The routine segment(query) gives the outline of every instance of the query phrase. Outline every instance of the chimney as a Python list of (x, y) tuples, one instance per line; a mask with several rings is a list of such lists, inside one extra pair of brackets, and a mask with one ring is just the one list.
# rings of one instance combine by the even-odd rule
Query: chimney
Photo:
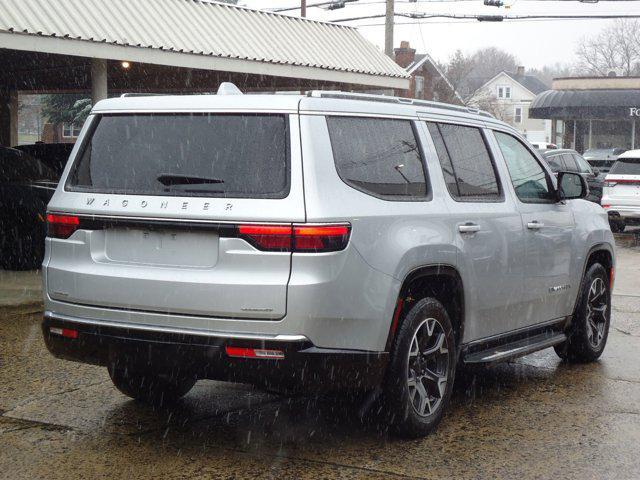
[(517, 66), (517, 75), (520, 76), (524, 76), (525, 74), (525, 67), (523, 66)]
[(408, 41), (401, 41), (399, 48), (394, 48), (395, 59), (396, 63), (402, 68), (406, 68), (414, 62), (416, 50), (411, 48)]

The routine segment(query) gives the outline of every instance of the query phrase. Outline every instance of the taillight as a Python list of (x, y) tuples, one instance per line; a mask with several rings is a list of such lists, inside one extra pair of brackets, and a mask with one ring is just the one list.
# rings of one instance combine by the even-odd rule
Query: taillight
[(50, 237), (64, 239), (69, 238), (79, 227), (80, 221), (78, 216), (53, 214), (47, 214), (47, 235)]
[(238, 230), (239, 236), (247, 241), (258, 249), (268, 251), (290, 251), (292, 239), (292, 227), (285, 225), (239, 225)]
[(296, 225), (292, 226), (286, 225), (261, 225), (250, 224), (238, 226), (238, 236), (244, 239), (257, 248), (264, 251), (276, 251), (285, 252), (289, 251), (307, 253), (331, 252), (342, 250), (347, 246), (350, 234), (350, 226), (345, 224), (335, 225)]
[(280, 350), (247, 348), (243, 347), (226, 346), (225, 349), (226, 353), (229, 357), (238, 358), (274, 359), (285, 359), (284, 352)]
[(350, 233), (350, 227), (347, 225), (323, 225), (319, 226), (294, 226), (294, 251), (299, 252), (329, 252), (343, 250), (347, 245)]

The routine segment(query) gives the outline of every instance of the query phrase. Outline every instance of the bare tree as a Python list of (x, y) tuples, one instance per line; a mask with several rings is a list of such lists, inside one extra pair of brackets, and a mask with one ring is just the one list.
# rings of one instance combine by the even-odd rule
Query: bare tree
[(612, 71), (625, 76), (640, 75), (640, 21), (629, 19), (617, 19), (600, 33), (594, 37), (584, 38), (579, 45), (576, 52), (578, 59), (578, 67), (587, 74), (606, 76)]
[(472, 97), (468, 101), (468, 105), (488, 112), (501, 121), (508, 123), (514, 122), (513, 107), (498, 99), (493, 93), (486, 89), (481, 88), (474, 93)]
[(445, 73), (448, 81), (438, 77), (434, 82), (434, 92), (437, 100), (447, 103), (459, 104), (461, 101), (456, 94), (457, 93), (462, 96), (468, 94), (464, 90), (466, 82), (473, 68), (473, 62), (470, 57), (465, 55), (462, 51), (458, 49), (450, 57), (448, 63), (439, 65), (440, 70)]
[(579, 74), (579, 70), (573, 65), (558, 63), (550, 65), (546, 65), (540, 68), (533, 68), (528, 70), (527, 74), (538, 78), (550, 88), (554, 78), (571, 76)]
[(503, 71), (510, 72), (515, 72), (519, 61), (514, 55), (499, 48), (495, 47), (488, 47), (477, 50), (471, 57), (474, 67), (469, 76), (468, 82), (470, 92), (473, 92), (479, 88), (485, 83), (499, 73)]

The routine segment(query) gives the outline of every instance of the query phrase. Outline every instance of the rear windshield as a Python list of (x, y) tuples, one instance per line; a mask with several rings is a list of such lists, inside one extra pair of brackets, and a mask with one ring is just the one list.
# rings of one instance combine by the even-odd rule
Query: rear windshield
[(285, 115), (244, 114), (240, 115), (214, 114), (137, 114), (133, 115), (104, 115), (99, 118), (75, 165), (67, 185), (70, 190), (109, 193), (244, 198), (284, 198), (289, 192), (289, 172), (287, 124)]
[(614, 174), (629, 175), (640, 175), (640, 158), (626, 158), (617, 160), (608, 173)]

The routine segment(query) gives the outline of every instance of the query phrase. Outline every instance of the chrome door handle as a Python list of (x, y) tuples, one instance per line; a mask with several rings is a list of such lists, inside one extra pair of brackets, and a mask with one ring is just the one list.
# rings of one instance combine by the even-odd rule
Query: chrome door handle
[(533, 230), (538, 230), (544, 227), (544, 223), (542, 223), (537, 221), (527, 222), (527, 228)]
[(462, 233), (475, 233), (480, 231), (480, 226), (476, 224), (472, 223), (465, 223), (467, 224), (459, 225), (458, 228), (459, 232)]

